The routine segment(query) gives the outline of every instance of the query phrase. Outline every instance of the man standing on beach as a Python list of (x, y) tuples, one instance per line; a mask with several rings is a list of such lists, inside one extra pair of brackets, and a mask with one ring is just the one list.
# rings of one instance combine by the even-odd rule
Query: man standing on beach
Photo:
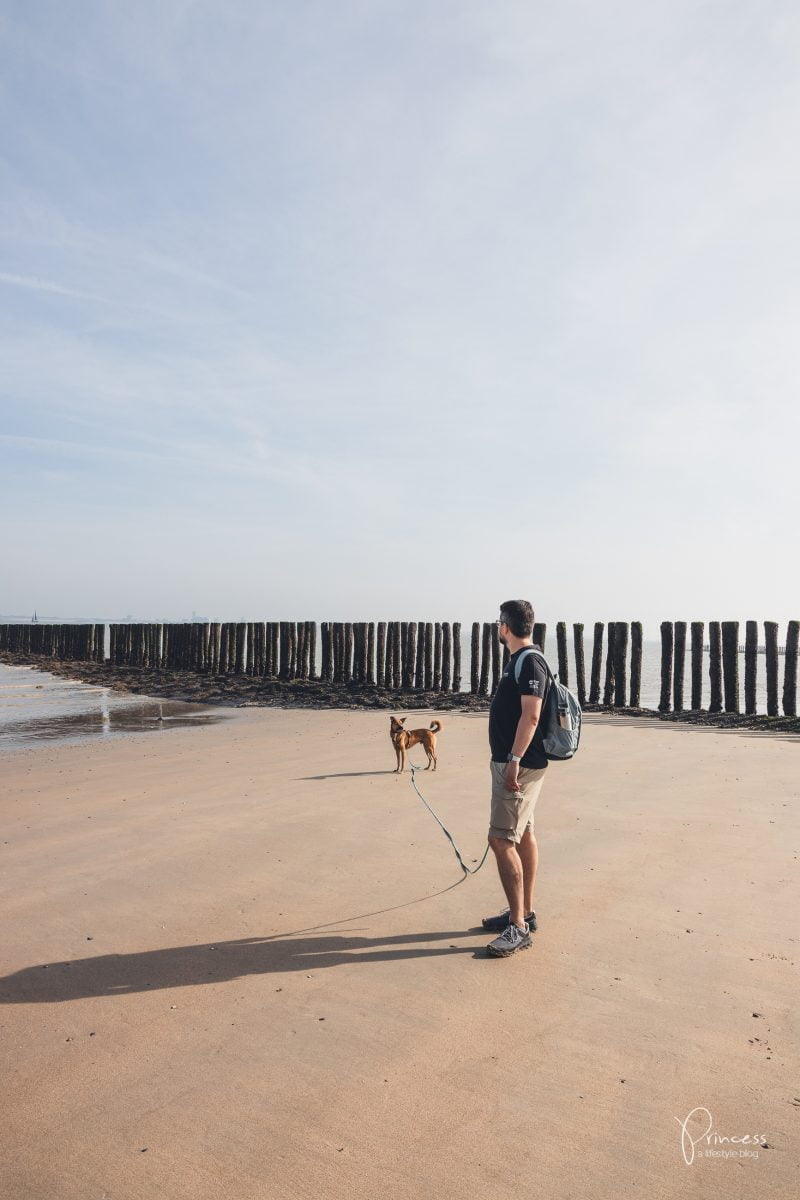
[(489, 729), (492, 786), (489, 843), (495, 855), (499, 873), (509, 906), (507, 912), (482, 920), (484, 929), (501, 934), (486, 946), (489, 955), (506, 957), (531, 945), (531, 934), (537, 927), (533, 906), (538, 857), (538, 849), (533, 830), (535, 805), (541, 788), (547, 763), (539, 721), (547, 680), (547, 671), (535, 653), (524, 653), (531, 648), (534, 614), (531, 604), (523, 599), (502, 603), (498, 624), (500, 641), (509, 649), (510, 659), (502, 675), (490, 708)]

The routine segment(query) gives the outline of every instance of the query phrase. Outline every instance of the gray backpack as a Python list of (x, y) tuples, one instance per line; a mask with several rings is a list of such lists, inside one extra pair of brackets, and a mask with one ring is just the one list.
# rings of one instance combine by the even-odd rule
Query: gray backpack
[(543, 654), (531, 646), (522, 651), (515, 665), (515, 679), (518, 685), (523, 660), (530, 654), (534, 654), (545, 668), (548, 678), (540, 719), (544, 751), (548, 760), (563, 761), (573, 757), (578, 748), (580, 738), (582, 713), (578, 700), (551, 670)]

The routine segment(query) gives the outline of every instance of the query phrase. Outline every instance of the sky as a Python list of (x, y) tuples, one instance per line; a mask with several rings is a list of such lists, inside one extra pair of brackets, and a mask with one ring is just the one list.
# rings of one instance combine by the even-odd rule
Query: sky
[(652, 637), (660, 620), (792, 619), (800, 615), (800, 556), (797, 551), (800, 329), (800, 10), (793, 1), (477, 0), (291, 0), (137, 0), (137, 4), (0, 2), (0, 478), (0, 613), (142, 619), (491, 620), (503, 598), (529, 597), (542, 621), (642, 620)]

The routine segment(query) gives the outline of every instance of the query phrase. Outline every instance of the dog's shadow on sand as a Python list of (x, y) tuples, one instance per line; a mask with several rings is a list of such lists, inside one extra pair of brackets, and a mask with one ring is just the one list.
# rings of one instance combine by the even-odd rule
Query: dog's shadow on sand
[(345, 772), (299, 777), (297, 779), (303, 781), (320, 781), (338, 778), (350, 778), (368, 776), (372, 776), (391, 775), (397, 772), (393, 769), (384, 769), (386, 770)]
[(173, 947), (127, 954), (109, 954), (27, 967), (0, 979), (0, 1003), (53, 1003), (102, 996), (128, 995), (139, 992), (224, 982), (252, 975), (301, 971), (306, 973), (356, 963), (376, 963), (457, 953), (475, 954), (475, 945), (457, 945), (455, 939), (474, 938), (474, 932), (462, 929), (449, 932), (429, 931), (380, 937), (360, 937), (353, 931), (333, 931), (311, 936), (276, 935), (262, 938), (254, 937), (197, 945)]

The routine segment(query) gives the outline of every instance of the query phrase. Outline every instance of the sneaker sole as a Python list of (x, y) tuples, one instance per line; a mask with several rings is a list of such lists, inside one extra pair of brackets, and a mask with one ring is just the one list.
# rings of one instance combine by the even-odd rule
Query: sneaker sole
[(505, 951), (493, 949), (491, 945), (487, 947), (487, 952), (489, 956), (498, 957), (509, 957), (521, 950), (531, 948), (533, 942), (530, 940), (521, 943), (512, 949)]

